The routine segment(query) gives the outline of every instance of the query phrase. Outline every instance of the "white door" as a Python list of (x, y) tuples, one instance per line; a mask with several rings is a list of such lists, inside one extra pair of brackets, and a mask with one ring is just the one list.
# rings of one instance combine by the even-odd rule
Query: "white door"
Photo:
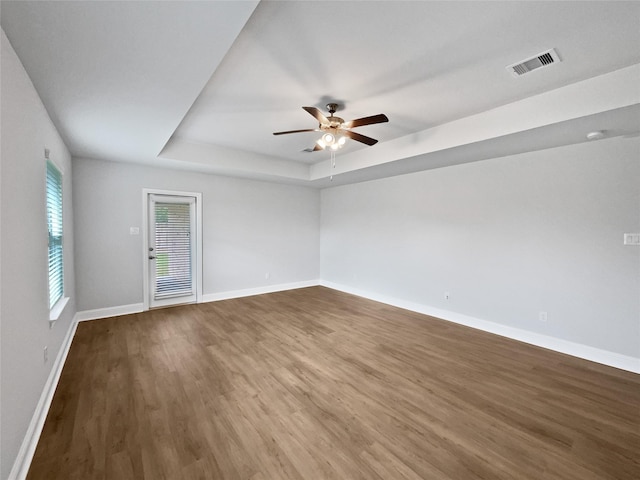
[(149, 308), (185, 303), (192, 303), (198, 301), (198, 251), (196, 242), (198, 227), (196, 220), (196, 196), (171, 195), (147, 193), (147, 241), (148, 247), (146, 253), (148, 263), (146, 285)]

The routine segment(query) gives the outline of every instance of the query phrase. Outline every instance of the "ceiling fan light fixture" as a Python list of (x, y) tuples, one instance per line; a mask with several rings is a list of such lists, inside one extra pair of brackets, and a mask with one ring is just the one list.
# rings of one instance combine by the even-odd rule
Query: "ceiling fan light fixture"
[(325, 133), (322, 137), (323, 142), (327, 145), (333, 145), (335, 142), (335, 137), (333, 134), (329, 133)]
[(334, 134), (328, 132), (323, 134), (321, 138), (316, 141), (316, 143), (320, 148), (324, 149), (328, 147), (332, 150), (335, 151), (341, 148), (346, 142), (346, 137), (342, 135), (337, 136)]

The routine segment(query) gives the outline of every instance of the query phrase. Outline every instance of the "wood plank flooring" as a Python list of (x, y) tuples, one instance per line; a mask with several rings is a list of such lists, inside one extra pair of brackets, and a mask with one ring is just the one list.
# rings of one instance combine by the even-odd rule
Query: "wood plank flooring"
[(356, 479), (516, 480), (520, 479), (615, 480), (640, 478), (640, 376), (320, 287), (196, 305), (188, 305), (79, 324), (27, 479), (153, 479), (287, 480)]

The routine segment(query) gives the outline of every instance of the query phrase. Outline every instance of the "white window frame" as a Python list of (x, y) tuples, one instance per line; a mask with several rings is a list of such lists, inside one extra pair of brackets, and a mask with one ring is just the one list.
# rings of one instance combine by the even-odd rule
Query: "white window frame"
[[(65, 236), (64, 213), (64, 171), (57, 163), (50, 159), (45, 150), (45, 205), (47, 228), (47, 266), (46, 270), (47, 274), (47, 304), (49, 308), (49, 321), (51, 325), (61, 316), (63, 311), (69, 300), (69, 297), (65, 296), (65, 276), (64, 271), (65, 263), (64, 246)], [(51, 296), (50, 271), (49, 255), (50, 253), (49, 237), (50, 235), (48, 223), (49, 216), (48, 209), (48, 198), (49, 194), (48, 187), (48, 176), (49, 164), (57, 171), (60, 177), (60, 195), (61, 199), (60, 206), (61, 228), (61, 247), (62, 267), (61, 278), (62, 288), (61, 295), (52, 306), (50, 303)]]

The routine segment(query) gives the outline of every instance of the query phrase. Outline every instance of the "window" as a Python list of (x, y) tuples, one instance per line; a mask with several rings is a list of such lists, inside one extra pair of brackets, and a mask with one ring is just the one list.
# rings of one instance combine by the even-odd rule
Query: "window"
[(63, 252), (62, 181), (62, 174), (58, 169), (51, 161), (47, 160), (46, 191), (46, 203), (48, 230), (48, 274), (49, 296), (49, 309), (52, 310), (63, 296), (64, 291)]

